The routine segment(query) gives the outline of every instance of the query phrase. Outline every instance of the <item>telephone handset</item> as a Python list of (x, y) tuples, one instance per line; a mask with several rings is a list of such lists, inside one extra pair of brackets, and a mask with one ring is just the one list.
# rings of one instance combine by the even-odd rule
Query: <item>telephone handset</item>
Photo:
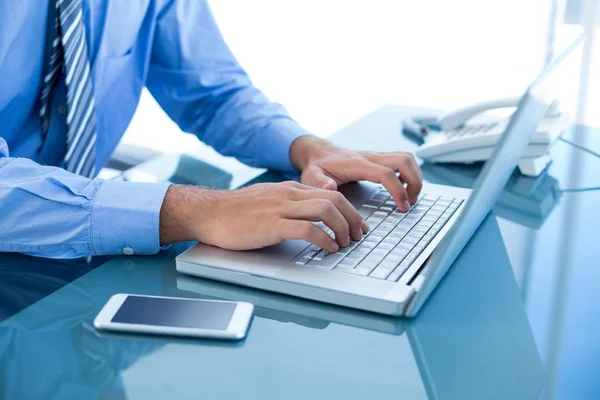
[[(426, 125), (420, 124), (412, 120), (406, 121), (403, 128), (423, 138), (423, 144), (416, 150), (416, 155), (429, 162), (436, 163), (464, 163), (468, 164), (487, 160), (493, 153), (495, 146), (500, 140), (509, 121), (509, 117), (487, 115), (482, 113), (490, 110), (517, 106), (520, 98), (510, 97), (476, 104), (442, 115)], [(545, 168), (551, 160), (549, 153), (551, 146), (570, 124), (570, 120), (568, 116), (558, 110), (558, 103), (554, 102), (534, 134), (528, 147), (519, 163), (519, 169), (523, 175), (532, 176), (538, 176)], [(432, 130), (430, 126), (437, 128)]]

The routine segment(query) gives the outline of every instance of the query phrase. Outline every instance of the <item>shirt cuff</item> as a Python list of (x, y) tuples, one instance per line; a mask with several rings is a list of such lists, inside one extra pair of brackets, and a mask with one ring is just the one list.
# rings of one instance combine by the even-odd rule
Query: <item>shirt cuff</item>
[[(289, 155), (292, 143), (298, 138), (302, 136), (313, 135), (303, 128), (295, 121), (289, 118), (280, 118), (272, 121), (264, 129), (261, 136), (259, 155), (262, 159), (261, 165), (289, 174), (297, 174), (299, 171), (295, 169), (291, 163)], [(268, 149), (268, 151), (263, 150)]]
[(167, 190), (170, 184), (128, 182), (107, 180), (102, 182), (93, 201), (91, 215), (91, 247), (94, 255), (124, 254), (128, 255), (137, 254), (156, 254), (160, 249), (160, 235), (159, 231), (160, 211)]

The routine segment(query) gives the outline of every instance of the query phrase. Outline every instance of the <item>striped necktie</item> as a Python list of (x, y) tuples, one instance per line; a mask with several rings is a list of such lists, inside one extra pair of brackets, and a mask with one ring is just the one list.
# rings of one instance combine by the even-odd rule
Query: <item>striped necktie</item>
[(51, 109), (50, 103), (61, 73), (64, 73), (67, 96), (67, 115), (66, 119), (67, 127), (66, 153), (64, 161), (66, 170), (83, 176), (94, 177), (96, 169), (95, 165), (96, 155), (95, 149), (96, 139), (96, 128), (95, 105), (93, 94), (93, 84), (91, 76), (82, 11), (82, 5), (81, 0), (50, 0), (46, 46), (46, 60), (41, 93), (41, 108), (40, 112), (42, 127), (42, 135), (44, 140), (49, 128)]

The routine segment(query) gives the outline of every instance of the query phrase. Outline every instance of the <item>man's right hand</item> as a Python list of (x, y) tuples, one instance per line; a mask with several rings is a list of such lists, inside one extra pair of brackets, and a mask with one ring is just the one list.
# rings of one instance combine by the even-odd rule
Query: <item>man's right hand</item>
[[(356, 210), (340, 192), (317, 189), (292, 181), (280, 183), (257, 184), (245, 188), (231, 191), (219, 191), (187, 186), (172, 185), (168, 190), (160, 212), (160, 233), (161, 245), (182, 241), (196, 240), (203, 243), (231, 250), (243, 250), (256, 249), (276, 244), (287, 239), (303, 239), (331, 252), (349, 245), (349, 238), (360, 240), (369, 227)], [(335, 233), (335, 240), (311, 222), (321, 221)]]

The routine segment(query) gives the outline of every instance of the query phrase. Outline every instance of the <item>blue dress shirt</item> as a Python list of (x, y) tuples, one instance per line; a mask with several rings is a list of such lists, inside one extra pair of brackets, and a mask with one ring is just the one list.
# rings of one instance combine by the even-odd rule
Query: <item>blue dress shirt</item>
[[(227, 47), (205, 0), (131, 0), (125, 1), (83, 0), (83, 12), (93, 79), (97, 118), (96, 170), (106, 163), (134, 114), (143, 86), (147, 87), (166, 113), (185, 131), (194, 134), (224, 155), (233, 156), (250, 165), (290, 172), (295, 172), (289, 160), (289, 148), (296, 137), (309, 134), (289, 117), (283, 107), (270, 101), (254, 87)], [(38, 98), (40, 93), (48, 5), (50, 0), (0, 1), (0, 250), (54, 258), (72, 258), (86, 255), (119, 254), (128, 246), (137, 254), (153, 254), (159, 250), (159, 213), (168, 185), (83, 179), (62, 169), (66, 136), (64, 82), (60, 82), (52, 104), (51, 125), (46, 140), (42, 140)]]

